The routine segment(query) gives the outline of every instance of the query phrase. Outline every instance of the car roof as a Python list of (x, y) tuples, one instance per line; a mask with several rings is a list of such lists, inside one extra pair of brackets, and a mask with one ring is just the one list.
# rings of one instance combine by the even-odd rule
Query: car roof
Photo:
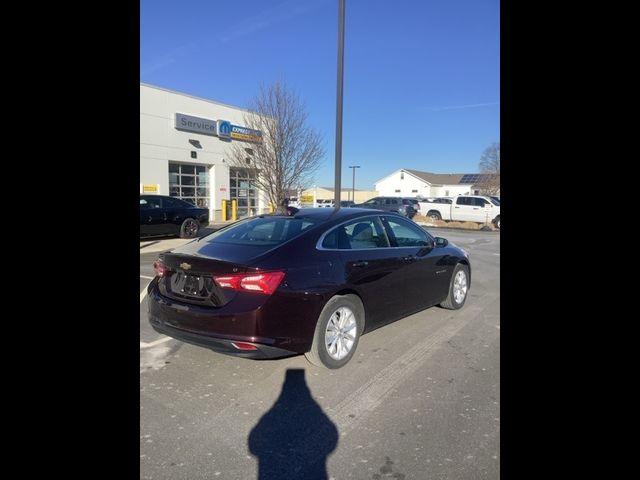
[[(387, 215), (391, 213), (379, 209), (357, 208), (307, 208), (299, 209), (292, 217), (302, 219), (306, 218), (323, 221), (343, 219), (360, 216), (362, 214), (370, 215), (380, 213)], [(268, 216), (277, 216), (284, 217), (287, 215), (274, 215), (272, 214)]]

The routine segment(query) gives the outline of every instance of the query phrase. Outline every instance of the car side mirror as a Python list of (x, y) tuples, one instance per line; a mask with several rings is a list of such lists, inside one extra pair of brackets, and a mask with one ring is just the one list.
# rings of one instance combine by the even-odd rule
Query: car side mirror
[(447, 239), (440, 237), (435, 237), (435, 243), (436, 247), (441, 247), (439, 248), (446, 247), (449, 243)]

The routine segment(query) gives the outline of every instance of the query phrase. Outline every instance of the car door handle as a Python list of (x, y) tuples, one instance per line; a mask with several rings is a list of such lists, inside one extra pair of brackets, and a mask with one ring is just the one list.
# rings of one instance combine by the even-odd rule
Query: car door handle
[(457, 209), (459, 208), (461, 208), (457, 206), (453, 207)]
[(353, 268), (354, 267), (364, 267), (368, 265), (368, 262), (366, 261), (359, 261), (351, 264)]
[(150, 216), (148, 216), (148, 222), (151, 222), (152, 221), (152, 217)]
[(416, 257), (412, 255), (404, 257), (401, 259), (405, 262), (409, 262), (408, 263), (412, 262), (416, 260)]

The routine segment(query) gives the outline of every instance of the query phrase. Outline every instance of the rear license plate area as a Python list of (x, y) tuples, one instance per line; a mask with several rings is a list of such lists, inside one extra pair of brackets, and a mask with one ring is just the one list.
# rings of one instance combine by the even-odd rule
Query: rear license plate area
[(209, 276), (202, 275), (194, 273), (187, 273), (183, 271), (174, 271), (170, 277), (169, 284), (170, 291), (175, 295), (198, 299), (206, 299), (210, 297), (213, 287), (213, 279)]

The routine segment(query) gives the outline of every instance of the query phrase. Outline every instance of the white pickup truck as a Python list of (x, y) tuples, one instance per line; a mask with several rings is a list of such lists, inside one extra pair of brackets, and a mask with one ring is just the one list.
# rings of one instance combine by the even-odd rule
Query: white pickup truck
[(458, 221), (462, 222), (466, 221), (482, 223), (491, 222), (499, 229), (500, 227), (500, 201), (487, 196), (471, 195), (458, 195), (460, 196), (449, 198), (436, 198), (430, 201), (422, 202), (420, 212), (424, 215), (434, 220), (454, 221)]

